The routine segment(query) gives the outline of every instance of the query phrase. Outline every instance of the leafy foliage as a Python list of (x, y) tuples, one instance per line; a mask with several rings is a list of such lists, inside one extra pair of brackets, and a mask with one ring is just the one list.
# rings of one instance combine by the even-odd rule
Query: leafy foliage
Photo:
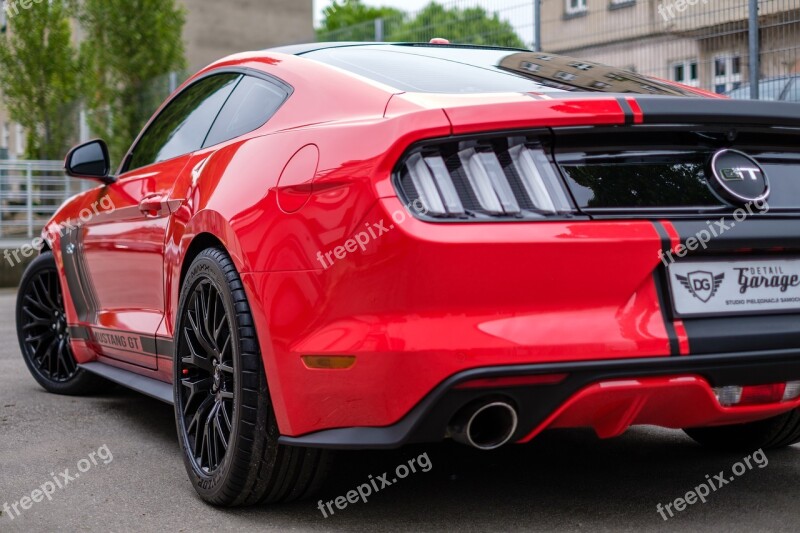
[(404, 12), (398, 9), (387, 7), (373, 7), (364, 5), (362, 0), (346, 0), (341, 2), (336, 1), (324, 10), (324, 19), (321, 28), (317, 29), (318, 40), (323, 41), (375, 41), (375, 19), (384, 19), (384, 34), (389, 35), (399, 26), (403, 23), (406, 16)]
[[(84, 77), (92, 130), (107, 139), (113, 161), (118, 161), (125, 153), (151, 115), (168, 93), (168, 82), (163, 77), (165, 73), (186, 69), (182, 34), (186, 12), (172, 0), (82, 0), (80, 10), (80, 20), (87, 36), (81, 47), (81, 58), (85, 73)], [(153, 82), (158, 78), (163, 78), (160, 85)]]
[(500, 20), (498, 13), (490, 15), (482, 7), (464, 8), (455, 7), (448, 9), (436, 2), (432, 2), (412, 19), (397, 29), (391, 36), (393, 41), (428, 41), (433, 38), (442, 37), (456, 43), (524, 48), (524, 44), (509, 22)]
[(0, 85), (5, 103), (12, 119), (24, 127), (27, 132), (27, 157), (34, 159), (61, 159), (73, 140), (78, 115), (79, 79), (79, 64), (76, 50), (72, 43), (72, 32), (70, 26), (71, 11), (65, 0), (32, 3), (28, 9), (19, 9), (12, 13), (10, 34), (0, 38)]
[(436, 37), (446, 38), (455, 43), (504, 46), (523, 48), (524, 44), (509, 22), (501, 20), (496, 13), (490, 15), (487, 11), (480, 7), (466, 8), (447, 8), (436, 2), (432, 2), (413, 17), (402, 11), (393, 8), (365, 6), (361, 0), (350, 0), (343, 3), (336, 2), (324, 12), (325, 17), (322, 26), (318, 31), (318, 39), (328, 41), (372, 41), (375, 37), (374, 19), (383, 18), (386, 41), (417, 41), (424, 42)]

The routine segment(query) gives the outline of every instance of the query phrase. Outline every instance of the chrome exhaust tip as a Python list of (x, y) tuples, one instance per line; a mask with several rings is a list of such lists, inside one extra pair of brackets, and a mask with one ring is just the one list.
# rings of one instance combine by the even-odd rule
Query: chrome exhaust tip
[(518, 416), (514, 407), (505, 401), (489, 401), (469, 405), (460, 411), (454, 418), (449, 428), (449, 436), (457, 442), (482, 450), (491, 450), (499, 448), (509, 442), (518, 428)]

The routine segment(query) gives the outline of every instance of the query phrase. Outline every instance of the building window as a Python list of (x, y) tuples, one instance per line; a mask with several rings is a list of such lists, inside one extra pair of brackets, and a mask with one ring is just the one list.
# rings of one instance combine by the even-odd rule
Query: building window
[(628, 7), (632, 6), (636, 4), (636, 0), (610, 0), (609, 5), (609, 10), (612, 10), (620, 8)]
[(692, 59), (671, 64), (671, 80), (694, 87), (699, 87), (699, 70), (697, 60)]
[(714, 90), (717, 94), (723, 94), (740, 87), (742, 83), (742, 64), (740, 56), (729, 55), (731, 56), (719, 56), (715, 57), (713, 62)]
[(566, 0), (566, 15), (572, 15), (584, 13), (587, 11), (587, 0)]
[(2, 130), (0, 132), (0, 150), (6, 150), (9, 148), (10, 134), (10, 128), (8, 122), (3, 122), (2, 126)]
[(23, 127), (19, 124), (17, 124), (15, 134), (16, 138), (16, 142), (15, 155), (18, 160), (24, 158), (25, 147), (24, 143), (25, 135)]

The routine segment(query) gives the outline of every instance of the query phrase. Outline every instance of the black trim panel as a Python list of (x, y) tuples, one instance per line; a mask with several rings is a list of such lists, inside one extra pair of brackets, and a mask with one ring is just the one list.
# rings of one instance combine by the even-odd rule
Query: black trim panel
[(753, 350), (767, 348), (779, 350), (797, 348), (800, 344), (800, 315), (785, 314), (781, 315), (741, 316), (694, 319), (684, 319), (684, 325), (693, 353), (698, 354), (738, 350)]
[[(748, 218), (738, 222), (731, 217), (726, 216), (724, 221), (720, 221), (720, 215), (708, 219), (697, 220), (676, 220), (670, 221), (681, 237), (681, 242), (685, 244), (686, 239), (696, 236), (702, 231), (709, 231), (709, 219), (713, 228), (717, 235), (708, 242), (705, 250), (699, 247), (693, 252), (689, 251), (686, 256), (693, 256), (718, 252), (733, 252), (743, 249), (756, 249), (767, 250), (777, 248), (800, 250), (800, 219), (795, 218), (781, 219)], [(725, 224), (721, 228), (717, 223)]]
[[(675, 375), (701, 375), (713, 386), (768, 384), (800, 379), (800, 350), (744, 352), (691, 357), (669, 357), (493, 367), (470, 370), (454, 375), (439, 385), (400, 421), (388, 427), (357, 427), (326, 430), (297, 437), (280, 436), (279, 442), (285, 445), (337, 449), (384, 449), (397, 448), (411, 442), (437, 442), (444, 438), (447, 425), (458, 410), (478, 398), (502, 396), (510, 399), (518, 406), (520, 426), (513, 438), (519, 440), (531, 432), (562, 404), (580, 390), (599, 381)], [(566, 373), (570, 376), (559, 385), (551, 385), (502, 389), (476, 389), (454, 390), (456, 384), (473, 379), (523, 375), (547, 374)]]
[(793, 103), (762, 101), (748, 101), (721, 99), (645, 96), (634, 97), (643, 113), (644, 124), (687, 124), (691, 123), (712, 124), (727, 124), (738, 127), (754, 125), (800, 127), (800, 107)]
[(173, 405), (173, 389), (172, 385), (125, 370), (99, 362), (90, 362), (79, 366), (83, 369), (118, 384), (156, 399), (168, 404)]
[(80, 238), (81, 228), (77, 226), (65, 232), (60, 241), (61, 254), (64, 272), (69, 292), (79, 320), (83, 322), (96, 322), (97, 302), (92, 285), (89, 279), (83, 253), (83, 246)]

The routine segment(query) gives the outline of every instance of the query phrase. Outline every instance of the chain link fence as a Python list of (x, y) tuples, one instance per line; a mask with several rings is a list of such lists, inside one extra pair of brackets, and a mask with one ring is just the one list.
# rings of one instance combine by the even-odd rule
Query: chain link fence
[[(521, 45), (546, 52), (566, 55), (606, 64), (740, 98), (758, 97), (762, 99), (800, 101), (800, 0), (461, 0), (441, 2), (442, 10), (425, 9), (320, 34), (319, 41), (428, 41), (435, 37), (450, 38), (453, 42), (509, 46), (507, 33), (495, 25), (478, 24), (475, 20), (486, 13), (513, 28)], [(460, 18), (444, 13), (453, 9), (461, 11)]]

